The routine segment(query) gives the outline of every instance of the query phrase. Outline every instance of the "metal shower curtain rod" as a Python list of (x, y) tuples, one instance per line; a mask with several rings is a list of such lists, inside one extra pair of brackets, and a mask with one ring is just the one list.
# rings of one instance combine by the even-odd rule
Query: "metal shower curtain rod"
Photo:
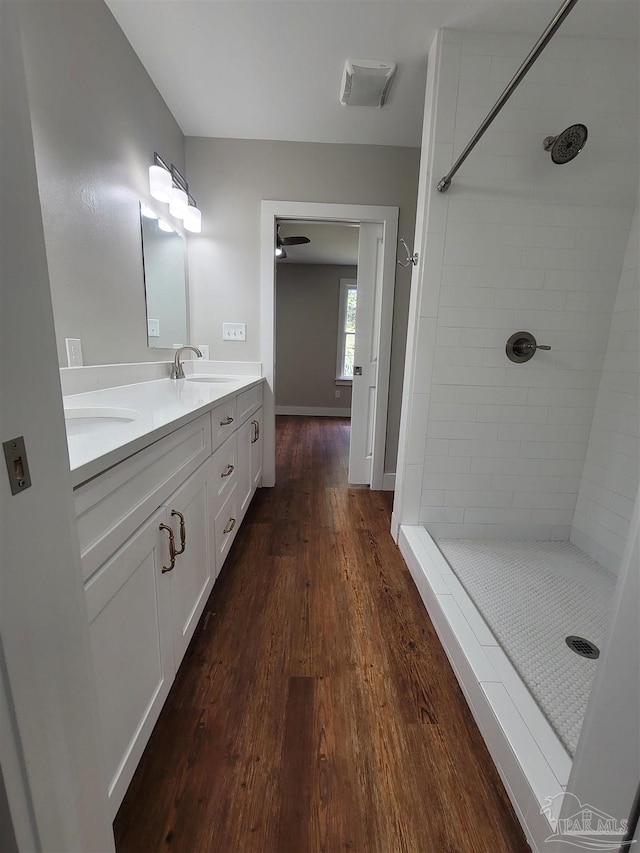
[(562, 23), (579, 0), (565, 0), (562, 6), (551, 21), (514, 76), (496, 102), (447, 175), (442, 178), (437, 186), (438, 191), (443, 192), (447, 191), (451, 185), (452, 179), (512, 94), (530, 69)]

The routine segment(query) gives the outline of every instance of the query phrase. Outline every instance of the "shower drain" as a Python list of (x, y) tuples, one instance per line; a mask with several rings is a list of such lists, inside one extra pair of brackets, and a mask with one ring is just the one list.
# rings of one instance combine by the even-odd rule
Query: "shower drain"
[(571, 635), (566, 638), (566, 642), (570, 649), (580, 656), (591, 659), (597, 659), (600, 654), (598, 647), (587, 639), (577, 636)]

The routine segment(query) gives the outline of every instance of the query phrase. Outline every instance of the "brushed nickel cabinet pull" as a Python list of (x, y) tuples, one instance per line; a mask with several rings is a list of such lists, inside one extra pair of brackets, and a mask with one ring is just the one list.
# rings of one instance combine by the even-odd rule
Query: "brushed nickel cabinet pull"
[(180, 550), (176, 550), (174, 554), (178, 555), (182, 554), (185, 550), (186, 542), (186, 525), (185, 520), (183, 514), (176, 510), (171, 510), (171, 516), (173, 517), (178, 516), (180, 520), (180, 530), (181, 546)]
[(169, 567), (162, 566), (162, 573), (166, 573), (172, 571), (175, 566), (176, 557), (175, 544), (175, 539), (173, 531), (171, 527), (163, 523), (159, 525), (159, 530), (166, 530), (169, 535), (170, 565)]
[(220, 426), (226, 426), (232, 424), (234, 421), (233, 417), (229, 416), (228, 417), (221, 421), (220, 422)]
[(258, 422), (254, 420), (253, 419), (251, 423), (253, 430), (253, 435), (251, 441), (251, 443), (256, 443), (258, 439)]
[(231, 518), (228, 523), (227, 528), (226, 526), (223, 530), (223, 534), (227, 534), (231, 532), (234, 528), (236, 523), (236, 519), (235, 518)]
[(221, 478), (224, 478), (230, 476), (233, 472), (235, 470), (234, 465), (230, 464), (228, 464), (226, 470), (221, 473)]

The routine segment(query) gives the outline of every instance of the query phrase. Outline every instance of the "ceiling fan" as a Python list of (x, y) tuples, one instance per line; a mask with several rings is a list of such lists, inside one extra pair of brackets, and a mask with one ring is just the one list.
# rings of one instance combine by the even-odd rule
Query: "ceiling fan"
[(288, 236), (281, 237), (280, 232), (280, 225), (277, 226), (276, 243), (276, 258), (283, 259), (287, 257), (285, 246), (300, 245), (310, 243), (310, 238), (302, 235)]

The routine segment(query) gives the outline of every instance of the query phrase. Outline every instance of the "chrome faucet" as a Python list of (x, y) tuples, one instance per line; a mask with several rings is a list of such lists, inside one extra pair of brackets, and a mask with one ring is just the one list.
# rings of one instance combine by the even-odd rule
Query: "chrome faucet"
[(196, 346), (187, 345), (181, 347), (176, 351), (173, 364), (171, 365), (170, 378), (173, 379), (185, 378), (183, 366), (180, 360), (180, 356), (184, 351), (189, 350), (193, 351), (198, 357), (202, 358), (202, 351)]

